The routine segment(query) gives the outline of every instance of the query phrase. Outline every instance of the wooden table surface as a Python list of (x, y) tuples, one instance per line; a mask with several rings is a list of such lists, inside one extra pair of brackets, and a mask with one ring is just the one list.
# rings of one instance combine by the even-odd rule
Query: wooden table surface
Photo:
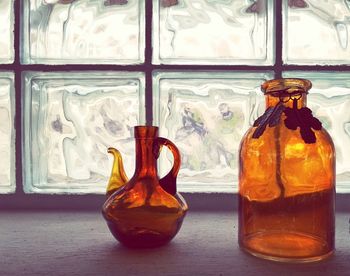
[(350, 275), (350, 248), (349, 219), (350, 213), (337, 213), (336, 252), (332, 257), (319, 263), (303, 264), (289, 264), (277, 263), (256, 258), (245, 253), (240, 250), (237, 243), (237, 213), (231, 212), (190, 212), (186, 218), (183, 226), (176, 238), (168, 245), (155, 249), (132, 250), (119, 245), (111, 235), (100, 213), (91, 211), (0, 211), (0, 275), (54, 275), (218, 275)]

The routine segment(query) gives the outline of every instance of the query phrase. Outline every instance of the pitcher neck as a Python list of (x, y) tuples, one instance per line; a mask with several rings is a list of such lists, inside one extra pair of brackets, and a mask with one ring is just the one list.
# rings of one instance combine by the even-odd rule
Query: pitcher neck
[(155, 144), (155, 140), (158, 136), (158, 128), (151, 126), (138, 126), (134, 128), (135, 146), (136, 150), (135, 167), (135, 173), (139, 175), (148, 176), (157, 176), (157, 161), (158, 153), (157, 148)]
[(156, 153), (154, 149), (154, 139), (145, 139), (139, 138), (137, 139), (136, 140), (136, 150), (135, 173), (143, 175), (157, 175), (157, 157)]

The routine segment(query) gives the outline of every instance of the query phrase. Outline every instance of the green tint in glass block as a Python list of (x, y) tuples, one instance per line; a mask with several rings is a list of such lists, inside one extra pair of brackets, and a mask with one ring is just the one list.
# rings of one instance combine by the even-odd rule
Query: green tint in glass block
[(120, 150), (124, 158), (124, 165), (129, 177), (134, 169), (134, 144), (132, 131), (134, 126), (145, 123), (144, 96), (144, 73), (108, 72), (70, 72), (52, 73), (26, 72), (23, 77), (25, 85), (23, 93), (24, 103), (24, 147), (24, 191), (30, 193), (105, 193), (112, 166), (113, 158), (107, 152), (107, 148), (112, 146)]
[(262, 65), (272, 64), (274, 60), (273, 51), (273, 45), (274, 31), (273, 27), (274, 21), (273, 9), (274, 1), (270, 0), (249, 1), (243, 0), (226, 1), (218, 0), (179, 0), (175, 1), (169, 0), (153, 0), (153, 18), (154, 22), (153, 35), (153, 62), (157, 64), (239, 64)]
[(332, 138), (336, 149), (336, 174), (337, 192), (350, 192), (350, 105), (350, 73), (336, 72), (287, 72), (282, 75), (285, 77), (296, 77), (309, 79), (312, 83), (312, 87), (308, 96), (308, 106), (312, 109), (314, 116), (320, 119), (324, 128), (328, 131)]
[[(237, 188), (238, 166), (238, 154), (239, 144), (245, 132), (258, 116), (258, 112), (265, 99), (260, 91), (260, 85), (266, 80), (272, 78), (272, 74), (257, 72), (241, 72), (237, 73), (219, 72), (201, 72), (195, 73), (183, 72), (156, 72), (154, 76), (154, 97), (153, 102), (154, 110), (154, 124), (159, 125), (161, 135), (173, 141), (180, 149), (182, 160), (181, 168), (178, 179), (179, 189), (183, 191), (214, 192), (232, 192)], [(171, 159), (170, 154), (162, 157), (160, 170), (163, 175), (170, 169)]]
[(15, 132), (14, 125), (15, 103), (14, 78), (14, 74), (9, 72), (0, 72), (0, 154), (1, 158), (0, 167), (0, 193), (11, 193), (15, 191)]
[(13, 62), (14, 58), (14, 38), (13, 34), (14, 26), (14, 9), (13, 11), (14, 4), (14, 0), (4, 0), (0, 2), (0, 58), (0, 63), (7, 64)]
[(284, 28), (283, 39), (283, 59), (285, 63), (290, 64), (308, 64), (306, 65), (319, 64), (323, 65), (330, 64), (350, 64), (349, 26), (350, 20), (350, 1), (338, 0), (301, 0), (297, 1), (283, 1), (283, 24)]
[(144, 62), (144, 1), (134, 0), (123, 1), (101, 0), (65, 0), (23, 0), (23, 33), (24, 37), (21, 58), (23, 63), (60, 64), (136, 64)]

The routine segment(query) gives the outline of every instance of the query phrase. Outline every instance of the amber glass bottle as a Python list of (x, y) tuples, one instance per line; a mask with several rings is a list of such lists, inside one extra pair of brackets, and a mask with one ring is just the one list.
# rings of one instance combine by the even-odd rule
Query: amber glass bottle
[[(170, 141), (164, 138), (158, 136), (158, 127), (150, 126), (138, 126), (134, 128), (136, 149), (135, 172), (130, 181), (125, 174), (123, 167), (121, 156), (118, 150), (111, 148), (108, 151), (114, 155), (114, 163), (111, 176), (107, 190), (108, 199), (103, 206), (102, 212), (105, 219), (111, 232), (118, 241), (129, 247), (155, 247), (168, 243), (178, 232), (188, 209), (186, 202), (176, 190), (176, 179), (180, 166), (180, 153), (174, 144)], [(159, 180), (157, 169), (157, 161), (160, 151), (163, 146), (168, 147), (174, 156), (174, 165), (168, 174)]]
[(329, 135), (318, 120), (312, 116), (311, 112), (306, 106), (307, 93), (311, 86), (311, 82), (303, 79), (277, 79), (265, 82), (262, 86), (266, 101), (266, 111), (247, 132), (243, 138), (240, 146), (239, 195), (239, 243), (241, 248), (256, 256), (271, 260), (291, 262), (309, 262), (323, 259), (332, 254), (334, 250), (334, 237), (335, 157), (334, 145)]

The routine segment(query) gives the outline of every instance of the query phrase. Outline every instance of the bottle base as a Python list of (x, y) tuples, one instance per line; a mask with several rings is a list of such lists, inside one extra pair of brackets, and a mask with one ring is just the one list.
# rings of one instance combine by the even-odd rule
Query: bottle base
[(324, 240), (320, 238), (302, 233), (292, 232), (270, 232), (268, 233), (260, 233), (248, 236), (244, 240), (240, 242), (240, 247), (248, 253), (257, 257), (273, 261), (293, 263), (298, 263), (317, 262), (326, 259), (334, 253), (334, 248), (329, 246), (329, 244)]
[(115, 239), (125, 246), (131, 248), (150, 248), (159, 247), (168, 244), (172, 239), (175, 235), (168, 235), (148, 229), (130, 229), (126, 232), (121, 231), (114, 223), (108, 222), (108, 226)]

